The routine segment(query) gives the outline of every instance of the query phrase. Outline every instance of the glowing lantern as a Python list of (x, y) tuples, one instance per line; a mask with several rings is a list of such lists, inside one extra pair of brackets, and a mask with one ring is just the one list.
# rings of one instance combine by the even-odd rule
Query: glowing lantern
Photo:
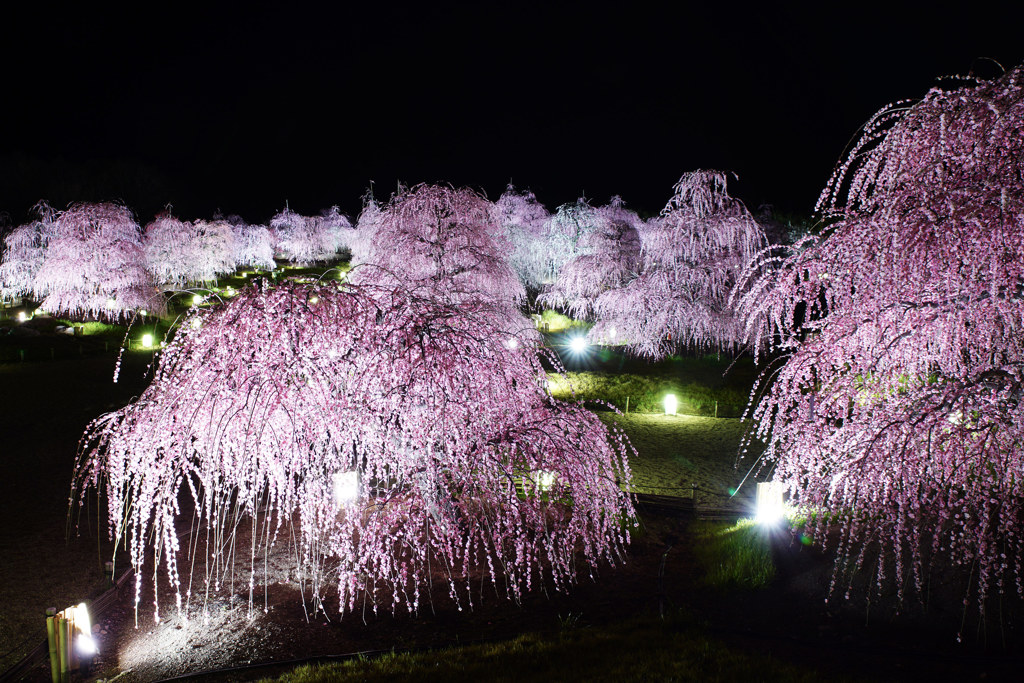
[(148, 311), (145, 309), (141, 309), (140, 308), (139, 313), (142, 317), (146, 317), (148, 315)]
[(783, 490), (781, 482), (761, 482), (757, 484), (756, 493), (756, 520), (759, 524), (768, 525), (773, 525), (779, 522), (784, 516), (785, 508), (783, 501)]
[(664, 401), (665, 415), (677, 415), (678, 405), (678, 400), (674, 394), (666, 394)]
[(18, 321), (21, 322), (25, 322), (29, 319), (28, 314), (24, 311), (19, 311), (18, 316)]
[(358, 495), (358, 471), (343, 471), (332, 474), (332, 484), (333, 498), (336, 504), (340, 507), (346, 506), (355, 501)]
[(153, 335), (150, 333), (146, 333), (142, 335), (142, 344), (144, 348), (151, 348), (153, 344)]

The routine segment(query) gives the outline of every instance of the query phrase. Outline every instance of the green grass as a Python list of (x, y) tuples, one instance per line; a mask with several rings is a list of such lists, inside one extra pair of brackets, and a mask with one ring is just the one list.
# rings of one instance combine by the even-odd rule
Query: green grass
[(603, 372), (568, 372), (565, 377), (549, 372), (549, 387), (553, 396), (563, 400), (572, 400), (574, 391), (576, 400), (598, 400), (608, 402), (624, 412), (628, 397), (630, 412), (652, 413), (663, 412), (665, 396), (670, 393), (675, 395), (679, 402), (678, 413), (713, 417), (717, 408), (718, 417), (738, 417), (746, 407), (749, 391), (749, 387), (723, 386), (713, 386), (683, 379), (667, 374), (649, 375)]
[(575, 320), (556, 311), (549, 309), (543, 311), (541, 315), (541, 324), (547, 326), (545, 331), (553, 333), (560, 332), (575, 327), (580, 327), (585, 325), (585, 323)]
[(617, 681), (627, 680), (772, 681), (812, 681), (821, 679), (815, 672), (785, 664), (771, 658), (730, 648), (685, 624), (649, 619), (608, 627), (575, 628), (552, 635), (527, 634), (508, 641), (412, 653), (392, 653), (370, 658), (358, 658), (344, 662), (301, 666), (277, 679), (264, 679), (288, 683), (322, 683), (338, 681), (542, 681), (556, 680)]
[(704, 582), (709, 586), (728, 590), (761, 588), (770, 584), (775, 576), (775, 567), (771, 557), (770, 540), (765, 531), (750, 519), (742, 519), (733, 524), (718, 522), (697, 522), (691, 528), (694, 538), (694, 555), (704, 572)]

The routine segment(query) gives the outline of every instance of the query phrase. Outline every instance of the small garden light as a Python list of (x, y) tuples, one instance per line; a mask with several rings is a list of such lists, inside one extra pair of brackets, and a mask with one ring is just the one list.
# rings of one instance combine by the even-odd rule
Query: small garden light
[(26, 322), (29, 318), (28, 314), (24, 311), (19, 311), (17, 317), (19, 322)]
[(678, 407), (678, 402), (677, 397), (673, 394), (667, 394), (664, 399), (664, 407), (666, 415), (677, 415)]
[(148, 314), (148, 311), (145, 309), (141, 309), (140, 308), (139, 313), (144, 319)]
[(783, 489), (781, 483), (773, 481), (771, 482), (761, 482), (757, 484), (755, 501), (756, 505), (755, 519), (757, 523), (764, 525), (774, 525), (781, 521), (785, 512), (785, 508), (783, 500)]
[(346, 506), (355, 501), (358, 495), (358, 471), (347, 471), (337, 472), (332, 475), (332, 492), (335, 503), (340, 507)]
[(585, 338), (581, 336), (575, 336), (570, 340), (569, 349), (575, 354), (581, 354), (587, 349), (588, 344)]
[(153, 341), (154, 341), (152, 333), (144, 333), (141, 340), (144, 348), (151, 348), (153, 345)]
[(203, 296), (199, 294), (195, 294), (192, 298), (192, 305), (196, 306), (202, 304), (204, 300)]

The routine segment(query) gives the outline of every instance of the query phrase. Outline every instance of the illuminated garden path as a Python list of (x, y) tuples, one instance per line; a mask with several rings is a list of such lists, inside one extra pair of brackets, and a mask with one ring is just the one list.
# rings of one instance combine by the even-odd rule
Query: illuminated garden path
[[(700, 507), (721, 507), (739, 502), (728, 498), (729, 490), (737, 486), (754, 461), (749, 457), (737, 463), (739, 445), (749, 423), (734, 419), (680, 415), (674, 416), (652, 413), (633, 413), (626, 415), (601, 412), (599, 417), (608, 424), (616, 422), (626, 433), (639, 454), (630, 458), (634, 491), (638, 493), (690, 497), (693, 483), (698, 487), (696, 502)], [(753, 490), (753, 474), (739, 497), (745, 499)]]

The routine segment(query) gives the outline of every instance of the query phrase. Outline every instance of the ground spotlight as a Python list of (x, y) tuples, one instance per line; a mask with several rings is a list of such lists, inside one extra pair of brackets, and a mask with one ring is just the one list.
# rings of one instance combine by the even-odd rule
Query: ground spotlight
[(785, 512), (785, 506), (783, 500), (783, 488), (781, 482), (761, 482), (757, 484), (756, 493), (756, 506), (755, 521), (761, 525), (770, 526), (776, 525), (783, 519)]
[(569, 346), (571, 352), (578, 355), (583, 353), (587, 349), (588, 343), (585, 337), (581, 336), (576, 336), (571, 338)]

